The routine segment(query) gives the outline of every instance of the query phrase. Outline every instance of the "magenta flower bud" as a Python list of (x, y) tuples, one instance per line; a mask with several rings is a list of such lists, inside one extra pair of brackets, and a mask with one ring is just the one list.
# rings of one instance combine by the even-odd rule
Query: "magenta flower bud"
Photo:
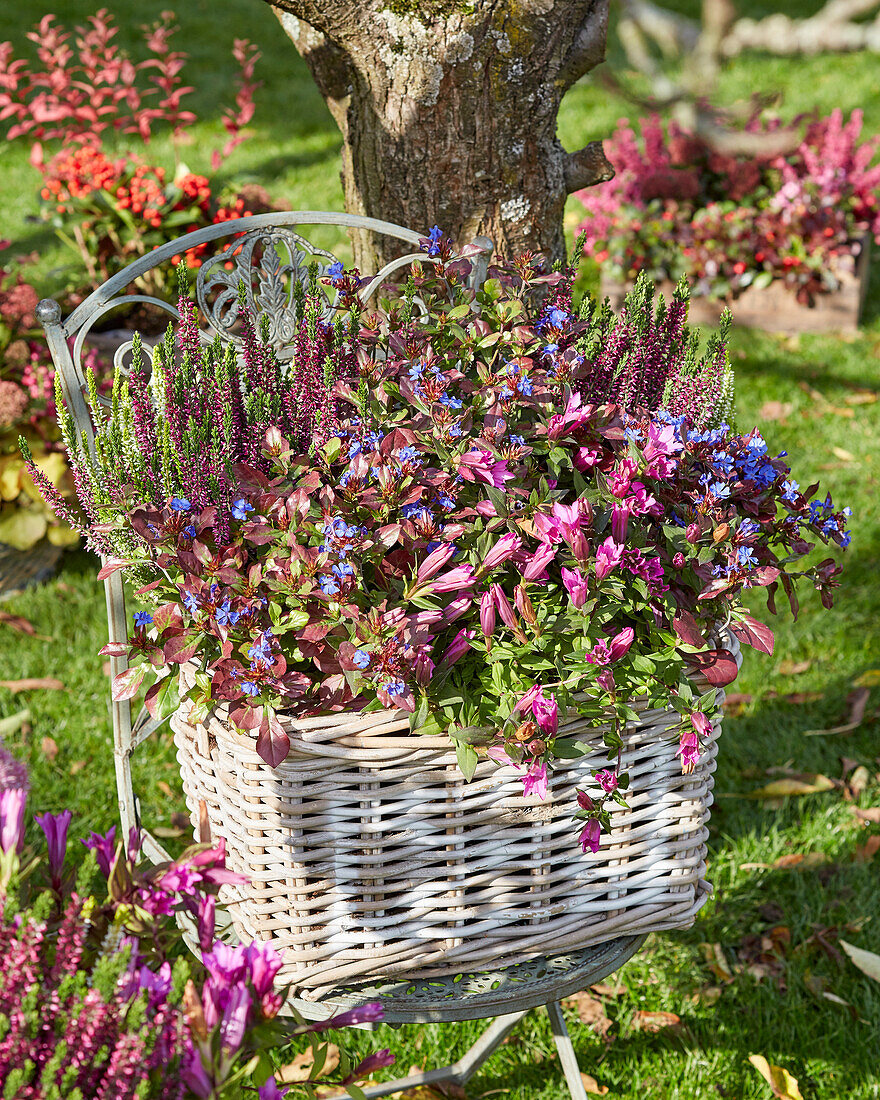
[(591, 818), (586, 822), (585, 826), (580, 835), (579, 840), (583, 851), (586, 852), (588, 848), (593, 853), (597, 852), (600, 844), (601, 828), (599, 821), (595, 818)]
[(470, 648), (470, 641), (475, 632), (472, 630), (461, 629), (453, 639), (442, 658), (441, 663), (446, 666), (450, 666), (458, 661)]
[(308, 1031), (315, 1032), (322, 1032), (329, 1029), (336, 1029), (359, 1024), (380, 1022), (384, 1017), (384, 1008), (381, 1002), (372, 1002), (347, 1010), (340, 1014), (312, 1024), (308, 1027)]
[(376, 1069), (392, 1065), (396, 1057), (387, 1049), (383, 1049), (368, 1056), (359, 1063), (352, 1073), (342, 1080), (342, 1085), (348, 1085), (373, 1073)]
[(418, 568), (416, 576), (416, 584), (421, 585), (434, 576), (442, 569), (455, 553), (455, 546), (451, 543), (443, 543), (428, 555)]
[(220, 1026), (221, 1043), (224, 1049), (230, 1052), (239, 1050), (244, 1040), (251, 1008), (251, 994), (245, 985), (237, 982), (230, 991), (229, 996)]
[(633, 501), (631, 500), (616, 502), (612, 508), (612, 514), (611, 527), (612, 537), (616, 542), (620, 543), (624, 542), (628, 528), (628, 522), (630, 515), (633, 510)]
[(552, 543), (543, 542), (528, 561), (523, 569), (521, 574), (524, 581), (533, 581), (542, 577), (551, 561), (556, 557), (556, 548)]
[(673, 556), (672, 563), (676, 569), (681, 570), (684, 566), (686, 560), (684, 556), (680, 551)]
[(514, 630), (519, 630), (519, 627), (514, 610), (502, 588), (496, 581), (490, 587), (490, 592), (502, 621), (509, 627)]
[(23, 788), (8, 788), (0, 791), (0, 848), (4, 853), (15, 849), (20, 851), (23, 845), (24, 835), (24, 818), (27, 795), (27, 790)]
[(271, 945), (257, 942), (252, 942), (247, 949), (247, 954), (251, 980), (258, 997), (262, 998), (266, 994), (272, 990), (275, 978), (281, 968), (283, 960)]
[(614, 691), (616, 685), (614, 679), (613, 672), (609, 669), (605, 669), (596, 679), (597, 684), (610, 693)]
[(431, 582), (429, 587), (432, 592), (448, 592), (471, 587), (475, 580), (473, 569), (469, 563), (455, 568)]
[(486, 638), (490, 638), (494, 631), (496, 623), (496, 614), (493, 596), (491, 590), (487, 590), (482, 595), (480, 599), (480, 624), (482, 632)]
[(610, 662), (615, 662), (627, 653), (631, 646), (634, 640), (634, 628), (628, 627), (619, 632), (611, 641), (609, 648), (609, 658)]
[(531, 600), (522, 584), (518, 584), (515, 588), (514, 593), (514, 605), (524, 620), (532, 625), (537, 624), (537, 615)]
[(258, 1096), (259, 1100), (284, 1100), (289, 1091), (289, 1087), (279, 1088), (275, 1080), (275, 1076), (271, 1076), (264, 1085), (258, 1088)]
[(67, 844), (67, 834), (72, 815), (71, 810), (66, 810), (57, 815), (47, 813), (43, 815), (35, 815), (35, 820), (45, 834), (47, 842), (50, 874), (53, 880), (59, 879), (64, 862)]
[(214, 941), (216, 904), (215, 895), (204, 895), (199, 898), (197, 905), (197, 929), (200, 947), (204, 953), (210, 951)]
[(689, 773), (700, 758), (699, 741), (696, 729), (692, 728), (683, 730), (680, 736), (680, 743), (678, 753), (681, 757), (682, 769), (685, 774)]
[(100, 871), (105, 877), (109, 877), (115, 853), (115, 837), (116, 829), (113, 825), (105, 836), (91, 831), (89, 838), (81, 841), (88, 849), (95, 851), (97, 861)]
[(469, 610), (473, 601), (471, 595), (465, 595), (456, 598), (449, 603), (444, 610), (442, 618), (443, 622), (448, 624), (459, 618)]
[(536, 721), (543, 734), (550, 738), (555, 737), (558, 727), (558, 702), (553, 694), (548, 697), (543, 695), (543, 691), (539, 691), (532, 701), (532, 711)]
[(432, 679), (435, 668), (435, 664), (427, 652), (420, 652), (417, 656), (413, 664), (413, 669), (415, 680), (419, 687), (423, 688), (427, 688)]
[(598, 581), (605, 578), (620, 561), (623, 553), (623, 546), (618, 545), (612, 538), (608, 538), (596, 549), (595, 566), (595, 574)]
[(590, 811), (594, 809), (594, 803), (591, 797), (585, 791), (577, 791), (577, 799), (579, 807), (584, 810)]
[(534, 700), (542, 691), (541, 686), (536, 684), (526, 691), (522, 697), (518, 701), (513, 711), (514, 714), (521, 711), (524, 712), (530, 710)]
[(583, 608), (588, 596), (588, 579), (578, 570), (570, 570), (564, 567), (561, 571), (564, 586), (568, 592), (573, 606), (577, 609)]
[(503, 536), (489, 551), (480, 565), (478, 570), (480, 574), (489, 572), (510, 559), (522, 546), (522, 540), (514, 533), (509, 532)]
[[(191, 1048), (186, 1061), (183, 1066), (182, 1078), (185, 1085), (197, 1098), (209, 1098), (215, 1095), (213, 1082), (206, 1072), (198, 1052), (195, 1048)], [(272, 1100), (271, 1093), (268, 1100)]]
[(697, 542), (701, 535), (701, 529), (699, 523), (691, 523), (686, 529), (686, 538), (688, 542), (692, 544)]

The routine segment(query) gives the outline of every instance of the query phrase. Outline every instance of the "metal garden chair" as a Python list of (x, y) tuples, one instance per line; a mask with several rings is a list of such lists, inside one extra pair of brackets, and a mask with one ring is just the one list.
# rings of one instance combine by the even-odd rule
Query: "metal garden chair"
[[(296, 311), (292, 285), (306, 278), (309, 264), (317, 261), (321, 275), (337, 258), (324, 249), (314, 247), (295, 230), (299, 227), (320, 225), (368, 229), (417, 247), (422, 234), (390, 223), (359, 216), (323, 212), (297, 211), (262, 214), (204, 228), (160, 247), (115, 274), (63, 320), (59, 304), (51, 298), (40, 302), (37, 310), (68, 405), (79, 432), (93, 439), (81, 360), (85, 339), (99, 319), (120, 306), (146, 302), (177, 318), (176, 306), (149, 295), (125, 292), (135, 279), (191, 248), (232, 238), (220, 252), (204, 260), (196, 278), (196, 297), (204, 324), (205, 338), (236, 342), (237, 288), (243, 280), (252, 314), (268, 316), (270, 337), (281, 347), (295, 331)], [(480, 1040), (455, 1064), (364, 1089), (366, 1097), (381, 1097), (401, 1089), (441, 1081), (464, 1083), (497, 1048), (527, 1012), (543, 1004), (547, 1008), (563, 1071), (573, 1100), (587, 1100), (574, 1051), (558, 1002), (611, 974), (636, 952), (646, 937), (637, 934), (566, 954), (536, 959), (492, 971), (425, 980), (364, 983), (340, 989), (322, 1002), (295, 999), (292, 1004), (307, 1018), (320, 1019), (366, 1001), (383, 1001), (386, 1022), (393, 1025), (495, 1018)], [(133, 753), (164, 724), (151, 718), (144, 709), (134, 718), (130, 701), (111, 701), (117, 790), (123, 836), (133, 827), (142, 829), (144, 854), (155, 863), (173, 858), (142, 822), (130, 772)], [(128, 636), (124, 586), (119, 571), (104, 579), (109, 641), (124, 642)], [(431, 262), (423, 252), (413, 251), (385, 265), (361, 292), (367, 301), (391, 274), (415, 260)], [(486, 237), (479, 237), (473, 242), (481, 252), (474, 261), (471, 285), (481, 286), (494, 247)], [(111, 679), (127, 668), (125, 657), (110, 657)], [(117, 349), (114, 361), (123, 368), (130, 341)]]

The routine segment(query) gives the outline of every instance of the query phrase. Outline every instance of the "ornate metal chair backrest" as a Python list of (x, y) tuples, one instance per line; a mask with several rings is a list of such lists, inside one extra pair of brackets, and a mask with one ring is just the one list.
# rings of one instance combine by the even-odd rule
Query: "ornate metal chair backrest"
[[(325, 212), (293, 211), (257, 215), (204, 228), (161, 246), (117, 273), (88, 297), (63, 321), (59, 304), (52, 299), (41, 300), (37, 310), (76, 430), (94, 444), (91, 416), (84, 396), (86, 384), (81, 358), (86, 337), (99, 319), (117, 307), (148, 302), (177, 319), (177, 307), (150, 295), (124, 293), (133, 281), (190, 249), (231, 237), (224, 250), (202, 261), (196, 280), (196, 294), (207, 342), (219, 335), (223, 341), (237, 342), (238, 286), (243, 281), (252, 315), (268, 317), (270, 337), (283, 355), (297, 325), (296, 283), (306, 281), (310, 264), (317, 263), (320, 276), (337, 260), (331, 252), (313, 246), (295, 231), (295, 227), (315, 225), (361, 228), (396, 238), (416, 247), (424, 235), (385, 221), (358, 216)], [(144, 709), (133, 720), (131, 702), (111, 700), (116, 778), (123, 837), (136, 825), (143, 829), (144, 853), (157, 863), (171, 858), (160, 843), (142, 825), (132, 783), (131, 760), (133, 752), (164, 723), (152, 719)], [(129, 634), (121, 574), (116, 571), (104, 580), (110, 642), (125, 642)], [(430, 256), (415, 250), (386, 264), (361, 291), (362, 300), (367, 301), (390, 275), (416, 260), (431, 262)], [(491, 240), (478, 236), (470, 284), (475, 287), (482, 285), (493, 249)], [(114, 363), (124, 370), (126, 357), (132, 346), (130, 341), (117, 348)], [(110, 657), (111, 679), (127, 668), (125, 657)], [(335, 305), (327, 298), (327, 316), (332, 315)]]

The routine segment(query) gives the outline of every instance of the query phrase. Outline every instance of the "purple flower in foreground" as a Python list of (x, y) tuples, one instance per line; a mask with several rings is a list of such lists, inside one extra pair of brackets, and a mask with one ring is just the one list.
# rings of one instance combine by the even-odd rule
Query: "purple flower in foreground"
[(105, 877), (109, 877), (115, 852), (115, 837), (116, 829), (113, 825), (105, 836), (95, 832), (91, 832), (89, 838), (81, 841), (87, 848), (94, 851), (100, 871)]
[(370, 1075), (376, 1069), (392, 1065), (396, 1058), (388, 1049), (383, 1049), (368, 1056), (358, 1064), (354, 1071), (343, 1080), (343, 1085), (347, 1085), (355, 1081)]
[(543, 800), (546, 799), (548, 787), (548, 777), (546, 764), (535, 760), (522, 778), (524, 788), (523, 793), (524, 797), (536, 795)]
[(277, 1084), (274, 1076), (271, 1076), (263, 1086), (258, 1089), (258, 1094), (259, 1100), (283, 1100), (287, 1095), (289, 1091), (289, 1087), (279, 1088)]
[(591, 818), (586, 823), (579, 837), (579, 841), (584, 852), (588, 849), (594, 853), (598, 851), (600, 843), (601, 829), (599, 821), (595, 818)]
[(384, 1006), (379, 1002), (372, 1002), (347, 1010), (340, 1014), (314, 1023), (309, 1026), (308, 1030), (314, 1032), (322, 1032), (329, 1029), (333, 1029), (365, 1023), (372, 1023), (381, 1021), (384, 1017)]
[(603, 769), (595, 774), (594, 778), (604, 791), (611, 793), (618, 788), (618, 778), (616, 773), (607, 769)]
[(64, 861), (67, 845), (67, 834), (72, 816), (71, 810), (65, 810), (56, 815), (48, 813), (41, 815), (35, 815), (35, 820), (45, 834), (47, 842), (50, 873), (54, 881), (59, 877)]
[(371, 664), (371, 654), (367, 651), (361, 649), (357, 649), (352, 657), (352, 663), (358, 668), (362, 670), (366, 669)]
[(14, 848), (20, 850), (23, 844), (24, 834), (24, 817), (27, 792), (26, 788), (8, 788), (0, 792), (0, 850), (7, 853)]

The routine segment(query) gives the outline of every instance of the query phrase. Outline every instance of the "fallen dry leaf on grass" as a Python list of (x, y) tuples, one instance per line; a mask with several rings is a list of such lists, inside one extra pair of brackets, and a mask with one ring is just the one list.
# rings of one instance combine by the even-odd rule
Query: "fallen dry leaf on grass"
[(652, 1033), (656, 1033), (666, 1030), (680, 1030), (681, 1018), (675, 1013), (660, 1011), (645, 1011), (641, 1010), (634, 1013), (630, 1025), (636, 1030), (640, 1030)]
[(770, 1064), (763, 1055), (749, 1055), (749, 1061), (771, 1087), (773, 1095), (778, 1100), (803, 1100), (797, 1081), (787, 1070), (782, 1067)]
[(700, 948), (709, 969), (719, 981), (728, 984), (736, 980), (734, 976), (720, 943), (700, 943)]
[(846, 697), (849, 708), (848, 721), (844, 724), (826, 729), (804, 731), (804, 736), (814, 736), (849, 733), (859, 727), (863, 721), (870, 692), (868, 687), (858, 687)]
[(587, 1025), (600, 1037), (606, 1039), (609, 1029), (613, 1026), (613, 1022), (605, 1013), (604, 1003), (586, 992), (580, 992), (564, 1000), (563, 1004), (576, 1010), (580, 1022)]
[(880, 807), (872, 807), (863, 809), (858, 807), (853, 806), (852, 809), (856, 817), (866, 824), (869, 823), (880, 824)]
[(856, 848), (854, 854), (854, 861), (863, 863), (871, 861), (880, 849), (880, 834), (875, 834), (870, 836), (864, 845)]
[(857, 968), (873, 980), (880, 982), (880, 955), (858, 948), (843, 940), (838, 940), (840, 945)]
[(594, 1077), (582, 1071), (580, 1075), (584, 1090), (587, 1094), (594, 1095), (606, 1095), (609, 1091), (609, 1087), (604, 1085), (600, 1086)]
[(759, 416), (761, 420), (783, 420), (794, 410), (794, 404), (790, 402), (783, 403), (775, 400), (764, 402), (759, 412)]
[(53, 738), (46, 736), (41, 739), (41, 751), (51, 764), (57, 758), (59, 751), (59, 747)]
[(745, 797), (756, 799), (773, 799), (824, 792), (834, 788), (834, 783), (826, 776), (819, 774), (810, 774), (800, 778), (790, 777), (772, 781), (763, 787), (749, 793)]
[(854, 680), (853, 683), (854, 687), (865, 687), (869, 688), (873, 686), (880, 686), (880, 669), (869, 669)]
[(812, 664), (812, 660), (808, 659), (799, 661), (794, 661), (786, 659), (781, 662), (777, 670), (780, 675), (799, 675), (809, 670)]
[(42, 689), (53, 690), (64, 690), (64, 684), (60, 681), (51, 677), (43, 678), (28, 678), (12, 681), (0, 680), (0, 687), (4, 687), (14, 693), (30, 690)]
[[(288, 1084), (308, 1081), (311, 1077), (315, 1064), (315, 1051), (311, 1047), (295, 1057), (292, 1062), (280, 1069), (276, 1074), (276, 1079), (283, 1084)], [(331, 1072), (337, 1068), (340, 1058), (338, 1047), (331, 1042), (326, 1045), (326, 1053), (324, 1061), (317, 1076), (323, 1075)]]
[(851, 462), (856, 461), (856, 456), (849, 451), (841, 447), (834, 445), (831, 449), (834, 455), (842, 461), (845, 462)]
[(808, 852), (806, 853), (793, 853), (781, 856), (772, 863), (755, 862), (741, 864), (739, 870), (772, 869), (790, 869), (796, 867), (803, 869), (819, 866), (830, 862), (829, 857), (820, 852)]
[(42, 635), (37, 635), (36, 629), (30, 621), (23, 617), (6, 612), (0, 611), (0, 624), (5, 624), (17, 631), (33, 637), (37, 640), (46, 641), (53, 641), (53, 637)]
[(708, 985), (695, 992), (690, 998), (691, 1002), (696, 1005), (712, 1006), (719, 1000), (722, 992), (722, 987), (714, 985)]
[(31, 714), (30, 709), (26, 708), (14, 714), (0, 720), (0, 738), (5, 738), (21, 729), (31, 719)]
[(597, 983), (589, 987), (597, 996), (615, 997), (625, 995), (628, 991), (627, 986), (621, 982), (613, 986), (605, 983)]
[(865, 390), (855, 392), (844, 397), (844, 402), (848, 405), (863, 405), (876, 403), (878, 399), (877, 392)]
[(72, 762), (68, 770), (70, 775), (74, 776), (87, 767), (87, 760), (77, 760)]

